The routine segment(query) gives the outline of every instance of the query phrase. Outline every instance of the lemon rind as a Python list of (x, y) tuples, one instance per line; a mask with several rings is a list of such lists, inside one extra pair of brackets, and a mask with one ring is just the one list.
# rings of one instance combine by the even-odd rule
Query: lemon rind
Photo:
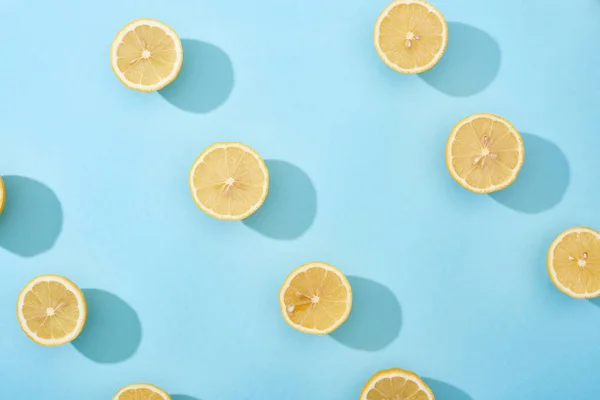
[[(474, 193), (483, 194), (489, 194), (503, 189), (511, 185), (516, 179), (522, 167), (524, 161), (525, 151), (522, 138), (518, 130), (506, 119), (490, 113), (476, 113), (460, 120), (453, 128), (449, 136), (446, 146), (446, 166), (452, 178), (464, 188)], [(457, 133), (461, 127), (477, 118), (488, 118), (507, 125), (516, 138), (520, 146), (519, 158), (518, 163), (513, 170), (511, 177), (501, 184), (496, 185), (492, 185), (486, 188), (478, 188), (468, 184), (465, 179), (459, 176), (452, 166), (452, 157), (451, 148)]]
[(168, 393), (155, 385), (146, 383), (134, 383), (136, 384), (131, 384), (123, 387), (116, 393), (112, 400), (119, 400), (119, 398), (125, 391), (141, 389), (146, 389), (150, 390), (159, 395), (165, 400), (173, 400)]
[[(280, 290), (279, 295), (280, 310), (285, 321), (293, 328), (304, 333), (316, 335), (325, 335), (334, 331), (342, 325), (346, 321), (350, 314), (352, 307), (352, 288), (347, 278), (342, 271), (331, 265), (324, 262), (309, 262), (293, 270), (288, 276), (284, 282)], [(324, 269), (332, 272), (339, 276), (348, 293), (347, 298), (346, 309), (343, 315), (330, 327), (324, 330), (302, 327), (304, 326), (294, 323), (287, 314), (285, 302), (285, 292), (290, 285), (292, 280), (300, 273), (315, 267)]]
[[(117, 34), (111, 46), (111, 68), (120, 81), (127, 87), (131, 89), (143, 92), (152, 92), (161, 90), (176, 79), (181, 69), (183, 62), (183, 50), (181, 41), (175, 30), (165, 23), (149, 18), (142, 18), (131, 22), (121, 29)], [(169, 75), (154, 85), (146, 85), (130, 82), (120, 70), (117, 65), (117, 53), (119, 45), (126, 34), (141, 25), (147, 25), (160, 28), (173, 39), (177, 56), (173, 69)]]
[(600, 288), (598, 291), (591, 293), (577, 293), (561, 284), (556, 274), (553, 261), (554, 259), (553, 255), (557, 245), (568, 235), (575, 233), (579, 233), (583, 232), (593, 234), (600, 239), (600, 232), (588, 227), (582, 226), (570, 228), (564, 231), (555, 238), (549, 247), (546, 258), (547, 270), (550, 278), (553, 283), (560, 291), (569, 296), (576, 299), (588, 299), (600, 296)]
[[(191, 193), (195, 203), (202, 211), (211, 216), (220, 220), (242, 220), (248, 217), (258, 210), (263, 204), (268, 194), (269, 188), (269, 173), (263, 158), (251, 147), (239, 142), (218, 142), (211, 145), (207, 148), (197, 157), (192, 166), (189, 173), (188, 181)], [(254, 157), (258, 162), (260, 168), (264, 174), (265, 178), (265, 184), (263, 188), (263, 193), (260, 200), (246, 212), (240, 215), (226, 214), (220, 214), (205, 206), (197, 197), (194, 189), (193, 178), (194, 171), (207, 155), (216, 149), (221, 148), (225, 149), (231, 147), (236, 147), (246, 152)]]
[[(28, 337), (36, 343), (44, 346), (51, 347), (60, 346), (69, 343), (77, 338), (82, 331), (85, 325), (87, 317), (87, 303), (84, 295), (80, 288), (75, 283), (63, 276), (51, 274), (37, 276), (32, 279), (21, 291), (18, 296), (17, 305), (17, 317), (21, 328)], [(63, 284), (70, 291), (74, 294), (78, 301), (80, 308), (80, 314), (75, 329), (68, 335), (59, 339), (44, 339), (39, 337), (26, 326), (25, 317), (22, 312), (26, 294), (31, 290), (34, 285), (44, 281), (49, 282), (57, 282)]]
[[(377, 18), (374, 30), (374, 45), (379, 56), (386, 65), (396, 71), (405, 74), (416, 74), (424, 72), (432, 68), (437, 64), (444, 54), (446, 50), (448, 41), (448, 26), (445, 18), (441, 11), (427, 1), (421, 0), (395, 0), (386, 7)], [(441, 49), (429, 63), (424, 66), (416, 68), (403, 68), (391, 62), (381, 48), (378, 42), (378, 38), (380, 33), (380, 27), (382, 22), (393, 8), (401, 4), (418, 4), (427, 8), (432, 12), (437, 15), (442, 23), (444, 30), (443, 41)]]
[(398, 368), (391, 368), (393, 369), (381, 370), (374, 374), (366, 383), (361, 391), (360, 400), (367, 400), (367, 396), (370, 391), (374, 389), (375, 386), (381, 379), (399, 377), (414, 382), (423, 391), (427, 394), (430, 400), (435, 400), (435, 397), (432, 391), (426, 383), (416, 374), (410, 371)]

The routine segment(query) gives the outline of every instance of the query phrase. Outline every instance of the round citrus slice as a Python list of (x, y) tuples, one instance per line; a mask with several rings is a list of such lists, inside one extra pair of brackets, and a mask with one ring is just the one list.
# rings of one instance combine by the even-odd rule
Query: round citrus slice
[(434, 400), (435, 398), (431, 390), (421, 378), (412, 372), (397, 368), (384, 370), (378, 372), (370, 378), (363, 388), (359, 400)]
[(171, 397), (163, 390), (151, 384), (140, 383), (126, 386), (120, 389), (117, 393), (113, 398), (113, 400), (171, 400)]
[(150, 19), (139, 19), (128, 24), (116, 35), (111, 48), (111, 64), (114, 72), (123, 84), (132, 89), (147, 92), (160, 90), (173, 81), (177, 76), (181, 68), (183, 60), (182, 44), (176, 32), (164, 23)]
[(46, 346), (58, 346), (71, 342), (80, 334), (86, 322), (87, 310), (86, 300), (81, 290), (71, 281), (64, 277), (56, 275), (43, 275), (35, 278), (26, 285), (19, 294), (17, 304), (17, 315), (21, 328), (34, 342)]
[(460, 121), (453, 129), (449, 137), (446, 148), (446, 163), (451, 176), (463, 187), (473, 192), (480, 193), (491, 193), (505, 188), (515, 181), (524, 161), (524, 147), (522, 139), (518, 131), (505, 119), (488, 113), (482, 113), (470, 116)]
[(352, 305), (352, 292), (350, 284), (342, 272), (333, 266), (320, 262), (313, 262), (302, 266), (293, 271), (287, 278), (280, 291), (279, 296), (281, 311), (286, 322), (295, 329), (305, 333), (322, 335), (331, 333), (341, 325), (349, 316)]
[(0, 177), (0, 214), (1, 214), (4, 208), (5, 204), (5, 196), (6, 198), (5, 191), (5, 186), (2, 177)]
[(587, 227), (576, 227), (567, 230), (560, 234), (550, 245), (547, 255), (547, 267), (550, 278), (559, 290), (572, 297), (580, 299), (600, 297), (600, 233)]
[(269, 184), (269, 176), (267, 168), (263, 160), (258, 153), (251, 148), (241, 143), (215, 143), (202, 152), (193, 164), (189, 176), (189, 184), (194, 199), (199, 208), (211, 216), (223, 220), (241, 220), (248, 217), (261, 207), (267, 196)]
[(396, 0), (387, 6), (377, 19), (374, 32), (374, 44), (379, 55), (386, 65), (399, 72), (407, 74), (415, 74), (423, 72), (433, 67), (441, 58), (447, 46), (448, 32), (446, 20), (439, 10), (424, 0)]

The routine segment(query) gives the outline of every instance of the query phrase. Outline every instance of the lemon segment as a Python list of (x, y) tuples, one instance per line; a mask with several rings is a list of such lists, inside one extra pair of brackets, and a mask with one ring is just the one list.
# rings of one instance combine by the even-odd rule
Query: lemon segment
[(600, 233), (587, 227), (575, 227), (567, 230), (560, 234), (550, 245), (547, 255), (547, 267), (550, 278), (559, 290), (572, 297), (580, 299), (592, 298), (600, 296)]
[(374, 45), (381, 59), (391, 68), (399, 72), (407, 74), (415, 74), (423, 72), (431, 68), (440, 60), (446, 49), (448, 38), (448, 28), (445, 18), (439, 10), (424, 0), (396, 0), (389, 5), (380, 15), (376, 21), (374, 33)]
[(524, 161), (524, 147), (522, 139), (517, 130), (506, 119), (487, 113), (481, 113), (472, 115), (460, 121), (453, 129), (449, 137), (446, 148), (446, 165), (452, 177), (463, 187), (473, 192), (480, 193), (490, 193), (505, 188), (515, 181)]
[(360, 400), (435, 400), (434, 394), (424, 381), (417, 375), (412, 372), (397, 368), (384, 370), (378, 372), (370, 378), (363, 388), (360, 396)]
[(173, 81), (177, 76), (181, 68), (183, 60), (183, 51), (180, 39), (174, 30), (164, 23), (150, 19), (139, 19), (128, 24), (116, 35), (111, 48), (111, 65), (114, 72), (123, 84), (132, 89), (147, 92), (160, 90)]
[(113, 400), (171, 400), (171, 397), (163, 390), (151, 384), (140, 383), (126, 386), (120, 389), (117, 393), (113, 398)]
[(87, 313), (87, 305), (82, 291), (71, 281), (66, 278), (56, 275), (43, 275), (35, 278), (25, 286), (18, 296), (17, 307), (17, 315), (21, 328), (34, 342), (46, 346), (58, 346), (71, 342), (80, 334), (85, 324)]
[(198, 207), (211, 216), (223, 220), (241, 220), (249, 216), (259, 209), (267, 197), (269, 184), (269, 176), (267, 168), (263, 160), (258, 153), (251, 148), (241, 143), (215, 143), (202, 152), (192, 166), (189, 176), (189, 184), (192, 195)]
[(285, 321), (294, 328), (305, 333), (321, 335), (331, 333), (341, 325), (349, 316), (352, 305), (352, 292), (350, 284), (342, 272), (336, 268), (328, 264), (320, 262), (312, 262), (296, 269), (288, 276), (279, 293), (280, 308)]
[(4, 209), (6, 198), (5, 186), (3, 180), (1, 176), (0, 179), (0, 215)]

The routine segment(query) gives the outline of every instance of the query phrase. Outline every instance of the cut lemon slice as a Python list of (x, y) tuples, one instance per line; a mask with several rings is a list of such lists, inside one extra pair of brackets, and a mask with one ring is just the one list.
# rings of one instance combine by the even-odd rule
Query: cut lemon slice
[(352, 292), (350, 284), (342, 272), (333, 266), (320, 262), (312, 262), (296, 269), (287, 278), (280, 291), (279, 296), (281, 311), (286, 322), (294, 328), (302, 332), (312, 334), (327, 334), (332, 332), (340, 326), (349, 316), (352, 305)]
[(224, 220), (241, 220), (248, 217), (260, 208), (267, 196), (269, 184), (269, 176), (267, 168), (263, 160), (258, 153), (251, 148), (240, 143), (215, 143), (202, 152), (192, 166), (189, 177), (189, 184), (194, 199), (199, 208), (211, 216)]
[(117, 393), (113, 398), (113, 400), (171, 400), (171, 398), (166, 392), (159, 388), (153, 385), (149, 384), (139, 383), (141, 384), (134, 384), (126, 386), (120, 389)]
[(173, 81), (177, 76), (181, 68), (183, 60), (183, 52), (181, 42), (176, 32), (164, 23), (150, 19), (140, 19), (127, 24), (116, 36), (111, 47), (111, 64), (114, 72), (124, 85), (132, 89), (147, 92), (160, 90)]
[(58, 346), (71, 342), (80, 334), (85, 324), (87, 313), (87, 305), (82, 291), (70, 280), (61, 276), (53, 275), (43, 275), (35, 278), (25, 286), (18, 296), (17, 309), (17, 315), (21, 328), (34, 342), (46, 346)]
[(376, 21), (374, 33), (374, 42), (376, 50), (383, 61), (390, 67), (399, 72), (407, 74), (415, 74), (423, 72), (433, 67), (441, 58), (447, 46), (448, 34), (447, 24), (444, 17), (439, 10), (424, 0), (396, 0), (389, 5), (380, 15)]
[(0, 177), (0, 214), (1, 214), (4, 208), (5, 202), (5, 186), (2, 177)]
[(547, 267), (550, 278), (559, 290), (572, 297), (581, 299), (592, 298), (600, 296), (600, 233), (592, 229), (584, 227), (575, 227), (562, 232), (552, 243), (547, 254)]
[(506, 119), (490, 114), (482, 113), (470, 116), (460, 121), (454, 128), (449, 137), (446, 148), (446, 163), (451, 176), (463, 187), (473, 192), (480, 193), (490, 193), (505, 188), (515, 181), (524, 161), (524, 147), (522, 139), (518, 132)]
[(361, 393), (360, 400), (434, 400), (435, 398), (431, 390), (421, 378), (412, 372), (397, 368), (380, 371), (370, 378), (363, 388)]

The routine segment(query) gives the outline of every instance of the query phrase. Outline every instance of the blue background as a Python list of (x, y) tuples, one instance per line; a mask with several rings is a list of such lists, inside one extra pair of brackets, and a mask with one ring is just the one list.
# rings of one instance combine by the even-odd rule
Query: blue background
[[(600, 228), (598, 205), (600, 94), (600, 1), (435, 0), (449, 22), (449, 46), (436, 68), (418, 77), (395, 73), (380, 61), (372, 45), (373, 23), (389, 0), (219, 1), (193, 0), (80, 1), (1, 0), (0, 172), (5, 178), (9, 198), (0, 222), (0, 398), (41, 400), (110, 399), (120, 386), (141, 381), (160, 385), (178, 400), (356, 400), (363, 384), (376, 370), (397, 366), (422, 374), (441, 400), (599, 399), (600, 301), (573, 301), (553, 287), (545, 271), (545, 253), (552, 239), (564, 229), (581, 224)], [(266, 159), (272, 176), (270, 197), (259, 212), (243, 223), (211, 220), (194, 205), (186, 181), (194, 157), (214, 141), (241, 141), (255, 148)], [(491, 112), (509, 119), (523, 134), (526, 149), (525, 164), (516, 183), (504, 191), (490, 196), (470, 194), (449, 178), (443, 154), (448, 133), (457, 121), (475, 112)], [(325, 338), (301, 334), (287, 326), (280, 315), (276, 294), (291, 269), (314, 259), (339, 266), (349, 277), (355, 292), (353, 315), (337, 332)], [(160, 93), (146, 94), (125, 89), (110, 70), (109, 49), (116, 32), (133, 19), (152, 17), (172, 25), (183, 40), (185, 59), (180, 79)], [(56, 348), (38, 347), (22, 333), (14, 316), (17, 293), (33, 276), (46, 273), (65, 274), (86, 291), (90, 312), (87, 327), (74, 344)]]

